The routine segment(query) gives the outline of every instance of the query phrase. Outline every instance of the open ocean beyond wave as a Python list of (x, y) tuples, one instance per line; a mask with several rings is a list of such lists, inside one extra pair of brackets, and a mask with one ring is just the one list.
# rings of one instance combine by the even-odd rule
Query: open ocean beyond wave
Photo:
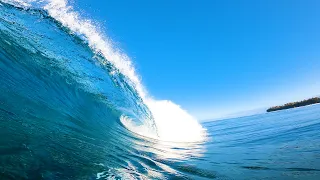
[[(320, 179), (320, 105), (316, 105), (270, 113), (197, 124), (184, 110), (168, 101), (157, 101), (147, 98), (130, 64), (120, 52), (102, 48), (109, 44), (99, 40), (99, 36), (87, 36), (94, 33), (90, 24), (82, 29), (80, 17), (69, 23), (64, 19), (73, 13), (64, 16), (53, 9), (59, 5), (58, 10), (63, 10), (65, 4), (38, 4), (26, 5), (18, 1), (0, 1), (0, 179), (131, 179)], [(163, 116), (163, 109), (169, 105), (171, 112)], [(166, 120), (173, 114), (180, 114), (172, 119)], [(186, 141), (186, 137), (193, 141)]]

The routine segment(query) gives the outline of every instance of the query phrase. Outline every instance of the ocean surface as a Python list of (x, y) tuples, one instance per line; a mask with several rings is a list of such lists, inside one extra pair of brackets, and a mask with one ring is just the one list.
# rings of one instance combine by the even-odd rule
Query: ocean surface
[(46, 179), (50, 180), (81, 179), (320, 179), (320, 105), (316, 105), (244, 117), (200, 123), (179, 106), (168, 100), (157, 100), (151, 97), (142, 84), (129, 58), (120, 50), (115, 47), (110, 39), (99, 30), (98, 22), (83, 18), (65, 0), (0, 0), (0, 179)]

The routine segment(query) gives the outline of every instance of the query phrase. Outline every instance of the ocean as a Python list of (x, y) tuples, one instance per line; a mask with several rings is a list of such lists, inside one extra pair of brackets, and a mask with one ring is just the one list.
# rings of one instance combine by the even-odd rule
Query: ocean
[(45, 0), (41, 1), (27, 0), (0, 0), (0, 7), (0, 179), (47, 179), (51, 180), (80, 179), (320, 179), (320, 105), (316, 105), (257, 115), (200, 123), (179, 106), (170, 101), (153, 99), (142, 84), (129, 57), (113, 45), (112, 41), (100, 31), (95, 22), (83, 18), (65, 0)]

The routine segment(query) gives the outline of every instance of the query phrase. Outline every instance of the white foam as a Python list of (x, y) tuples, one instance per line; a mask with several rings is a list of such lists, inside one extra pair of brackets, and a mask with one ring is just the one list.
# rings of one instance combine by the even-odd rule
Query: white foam
[(147, 99), (146, 104), (152, 113), (157, 128), (157, 132), (152, 132), (148, 126), (142, 125), (137, 125), (129, 118), (123, 115), (120, 119), (123, 125), (127, 127), (129, 130), (134, 132), (140, 135), (148, 137), (165, 141), (178, 142), (195, 142), (204, 141), (206, 137), (206, 130), (198, 123), (196, 119), (189, 114), (179, 106), (170, 101), (166, 100), (159, 100)]
[(198, 123), (196, 119), (189, 114), (178, 105), (170, 101), (166, 100), (156, 100), (148, 99), (146, 103), (153, 115), (157, 130), (158, 135), (161, 140), (179, 142), (188, 142), (201, 141), (205, 140), (206, 132), (204, 128)]
[(170, 101), (164, 100), (160, 101), (154, 100), (148, 96), (144, 87), (141, 82), (139, 77), (136, 72), (129, 57), (118, 49), (114, 47), (111, 40), (98, 31), (99, 28), (91, 21), (83, 18), (69, 6), (67, 0), (42, 0), (38, 1), (32, 0), (1, 0), (5, 2), (14, 2), (24, 6), (31, 6), (32, 3), (37, 2), (40, 4), (44, 4), (43, 8), (49, 12), (50, 16), (62, 23), (62, 25), (69, 28), (74, 33), (83, 37), (85, 37), (89, 45), (92, 49), (106, 58), (110, 62), (124, 75), (128, 78), (152, 113), (157, 129), (157, 136), (152, 132), (144, 126), (134, 127), (132, 123), (127, 119), (122, 119), (122, 121), (127, 128), (142, 135), (169, 141), (181, 141), (185, 142), (198, 141), (202, 141), (204, 138), (205, 131), (197, 121), (197, 120), (190, 115), (179, 106)]

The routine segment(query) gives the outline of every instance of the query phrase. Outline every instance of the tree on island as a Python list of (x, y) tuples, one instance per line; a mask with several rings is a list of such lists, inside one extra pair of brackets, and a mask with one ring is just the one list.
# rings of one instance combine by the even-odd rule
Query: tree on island
[(287, 103), (283, 105), (279, 106), (275, 106), (268, 109), (267, 108), (267, 112), (269, 112), (281, 110), (293, 108), (298, 107), (314, 104), (320, 103), (320, 99), (319, 97), (316, 97), (308, 99), (302, 101)]

